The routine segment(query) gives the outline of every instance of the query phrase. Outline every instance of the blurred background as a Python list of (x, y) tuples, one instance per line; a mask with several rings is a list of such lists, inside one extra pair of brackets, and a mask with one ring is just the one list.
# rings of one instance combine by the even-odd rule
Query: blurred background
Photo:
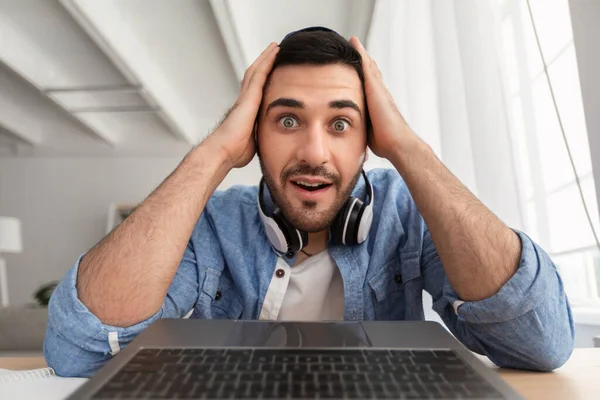
[[(173, 170), (189, 149), (209, 134), (229, 106), (235, 101), (243, 72), (270, 41), (278, 41), (290, 31), (312, 25), (326, 25), (346, 37), (358, 36), (378, 63), (390, 91), (411, 127), (432, 146), (440, 158), (480, 199), (513, 228), (523, 230), (547, 250), (559, 268), (574, 312), (578, 347), (593, 346), (593, 337), (600, 335), (600, 253), (594, 231), (600, 231), (596, 187), (600, 182), (600, 81), (597, 73), (600, 69), (600, 1), (593, 0), (57, 0), (0, 0), (0, 257), (6, 261), (0, 275), (0, 350), (14, 347), (15, 337), (43, 326), (43, 285), (59, 280), (80, 254), (94, 245)], [(248, 167), (231, 172), (219, 189), (236, 184), (256, 185), (261, 177), (256, 158)], [(366, 169), (393, 166), (372, 155)], [(37, 328), (27, 329), (18, 323), (39, 318)], [(426, 303), (427, 318), (437, 319), (430, 310)]]

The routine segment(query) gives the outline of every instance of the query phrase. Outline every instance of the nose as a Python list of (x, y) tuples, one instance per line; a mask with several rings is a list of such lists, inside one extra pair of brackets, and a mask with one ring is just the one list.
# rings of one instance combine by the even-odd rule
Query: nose
[(298, 147), (298, 154), (297, 154), (299, 161), (315, 167), (325, 164), (330, 161), (330, 155), (327, 132), (321, 127), (317, 126), (314, 126), (306, 130), (301, 140), (302, 140)]

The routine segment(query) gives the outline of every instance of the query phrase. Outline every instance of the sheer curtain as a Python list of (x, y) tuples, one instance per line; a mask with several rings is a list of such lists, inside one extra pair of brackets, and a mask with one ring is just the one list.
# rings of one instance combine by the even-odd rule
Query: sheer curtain
[[(571, 303), (576, 306), (600, 307), (600, 257), (585, 211), (550, 94), (525, 0), (378, 0), (376, 6), (366, 46), (379, 65), (387, 85), (405, 117), (415, 131), (428, 142), (452, 172), (508, 225), (526, 232), (549, 252), (561, 272)], [(568, 0), (531, 0), (532, 11), (548, 67), (558, 106), (591, 219), (599, 231), (598, 210), (569, 13)], [(367, 167), (383, 166), (392, 167), (385, 161), (372, 156)]]
[[(511, 130), (522, 178), (519, 183), (526, 216), (526, 227), (552, 256), (560, 271), (572, 304), (581, 307), (600, 307), (600, 255), (592, 227), (599, 233), (598, 205), (595, 188), (575, 51), (568, 0), (530, 0), (531, 16), (526, 2), (511, 0), (495, 1), (495, 24), (497, 28), (497, 47), (502, 65), (507, 107), (511, 125)], [(534, 25), (537, 30), (551, 85), (549, 85), (534, 34)], [(554, 90), (557, 107), (564, 130), (564, 137), (552, 99), (550, 87)]]
[(435, 8), (430, 0), (407, 0), (401, 1), (385, 0), (377, 2), (367, 44), (369, 50), (378, 63), (388, 86), (406, 119), (417, 133), (428, 142), (449, 168), (485, 203), (513, 227), (522, 229), (524, 225), (513, 158), (498, 62), (494, 46), (494, 31), (489, 22), (494, 17), (488, 5), (476, 0), (435, 2)]

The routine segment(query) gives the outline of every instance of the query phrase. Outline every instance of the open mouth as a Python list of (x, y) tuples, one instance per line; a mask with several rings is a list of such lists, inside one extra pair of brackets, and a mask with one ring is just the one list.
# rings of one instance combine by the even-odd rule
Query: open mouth
[(332, 185), (329, 183), (311, 183), (299, 181), (291, 181), (294, 185), (304, 190), (306, 190), (312, 192), (320, 190), (327, 188)]

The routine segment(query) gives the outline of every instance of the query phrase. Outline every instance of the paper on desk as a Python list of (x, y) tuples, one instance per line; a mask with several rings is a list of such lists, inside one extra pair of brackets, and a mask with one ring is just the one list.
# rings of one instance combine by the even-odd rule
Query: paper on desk
[(64, 378), (55, 376), (47, 367), (46, 369), (23, 371), (16, 371), (0, 369), (0, 399), (21, 400), (64, 400), (78, 388), (89, 380), (85, 378)]

